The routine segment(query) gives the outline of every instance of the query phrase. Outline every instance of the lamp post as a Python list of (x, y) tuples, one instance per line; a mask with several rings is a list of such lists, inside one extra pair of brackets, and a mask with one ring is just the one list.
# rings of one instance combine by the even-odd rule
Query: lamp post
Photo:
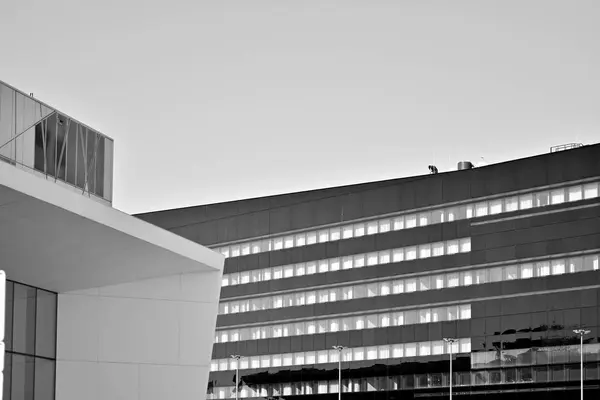
[(342, 388), (342, 375), (341, 371), (342, 371), (341, 367), (342, 363), (342, 356), (343, 350), (347, 348), (345, 346), (337, 345), (338, 346), (333, 346), (332, 345), (333, 349), (337, 350), (339, 354), (338, 361), (338, 372), (339, 370), (338, 377), (338, 400), (341, 400)]
[(239, 365), (240, 359), (244, 357), (240, 355), (231, 355), (230, 357), (235, 360), (236, 360), (236, 364), (235, 383), (235, 399), (238, 400), (239, 396), (238, 392), (239, 390)]
[(572, 331), (580, 337), (580, 396), (581, 400), (583, 400), (584, 396), (583, 392), (584, 382), (583, 358), (583, 336), (588, 334), (592, 331), (589, 330), (581, 329), (577, 329)]
[(443, 338), (444, 342), (448, 344), (449, 348), (450, 360), (450, 369), (449, 382), (449, 386), (450, 400), (452, 400), (452, 378), (453, 374), (452, 369), (452, 345), (458, 341), (458, 339), (454, 338)]

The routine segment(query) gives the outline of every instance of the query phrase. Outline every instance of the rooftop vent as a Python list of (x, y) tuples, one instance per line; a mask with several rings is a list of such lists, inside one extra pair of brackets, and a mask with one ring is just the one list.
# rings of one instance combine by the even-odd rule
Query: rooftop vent
[(469, 161), (460, 161), (458, 164), (457, 169), (460, 170), (464, 170), (471, 169), (474, 167), (472, 163)]
[(584, 146), (583, 145), (582, 143), (567, 143), (569, 144), (564, 144), (550, 147), (550, 151), (551, 153), (561, 151), (568, 150), (580, 147)]

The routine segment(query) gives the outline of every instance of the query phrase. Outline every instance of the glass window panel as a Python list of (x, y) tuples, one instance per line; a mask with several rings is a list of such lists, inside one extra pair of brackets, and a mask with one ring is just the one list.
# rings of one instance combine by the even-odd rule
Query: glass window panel
[(318, 269), (319, 273), (324, 273), (329, 271), (329, 262), (326, 258), (325, 260), (322, 260), (318, 261)]
[(250, 271), (245, 271), (240, 273), (240, 284), (246, 284), (250, 282)]
[(230, 254), (230, 250), (228, 245), (227, 247), (220, 248), (220, 253), (224, 256), (226, 257), (224, 258), (229, 258)]
[(404, 344), (393, 344), (390, 346), (391, 352), (391, 357), (394, 358), (400, 358), (404, 357)]
[(392, 250), (392, 261), (395, 262), (399, 262), (404, 261), (404, 248), (398, 248), (400, 249), (396, 249)]
[(378, 327), (378, 315), (376, 314), (372, 314), (374, 315), (370, 315), (366, 316), (366, 328), (369, 329), (373, 329)]
[(405, 216), (398, 216), (393, 219), (393, 230), (400, 230), (405, 228), (404, 217)]
[(417, 258), (417, 247), (415, 246), (411, 246), (413, 247), (409, 247), (405, 248), (405, 252), (406, 260), (413, 260)]
[(479, 217), (488, 215), (488, 203), (486, 202), (479, 202), (481, 203), (477, 203), (475, 207), (476, 216)]
[(315, 304), (316, 302), (316, 292), (314, 291), (308, 291), (310, 292), (306, 292), (306, 304)]
[(234, 273), (230, 274), (230, 285), (238, 285), (239, 283), (239, 273)]
[(222, 278), (222, 287), (229, 286), (230, 277), (229, 274), (224, 274)]
[(422, 309), (418, 311), (419, 319), (419, 323), (427, 323), (431, 322), (431, 309), (429, 309), (425, 308), (427, 309)]
[(431, 222), (432, 224), (436, 224), (444, 222), (444, 213), (443, 209), (439, 209), (437, 210), (433, 210), (431, 213)]
[(419, 352), (419, 356), (427, 356), (431, 355), (431, 343), (429, 342), (420, 342), (418, 346)]
[(514, 196), (516, 197), (510, 197), (505, 199), (505, 211), (508, 212), (517, 211), (518, 209), (518, 197)]
[(556, 275), (563, 274), (566, 272), (565, 267), (565, 260), (563, 259), (558, 259), (556, 260), (552, 260), (551, 263), (551, 269), (552, 275)]
[(459, 315), (460, 319), (470, 319), (471, 317), (471, 306), (470, 304), (466, 304), (464, 305), (460, 305), (459, 308)]
[(363, 223), (359, 223), (354, 225), (354, 237), (359, 237), (364, 236), (365, 232), (365, 224)]
[(533, 264), (531, 263), (525, 263), (527, 264), (522, 264), (519, 266), (521, 279), (523, 279), (532, 278), (534, 275), (534, 271)]
[(306, 264), (304, 263), (297, 263), (299, 264), (295, 264), (295, 276), (302, 276), (306, 274)]
[(502, 267), (498, 267), (494, 268), (491, 268), (489, 274), (489, 278), (490, 282), (498, 282), (502, 281)]
[(267, 281), (272, 279), (272, 269), (270, 268), (266, 268), (264, 269), (263, 270), (263, 280)]
[(468, 286), (473, 284), (474, 279), (473, 275), (473, 271), (464, 271), (466, 272), (461, 272), (460, 275), (461, 285), (464, 286)]
[(456, 207), (449, 207), (445, 209), (444, 210), (444, 220), (448, 222), (451, 222), (456, 220), (459, 219), (458, 214), (458, 208)]
[(417, 354), (417, 344), (415, 343), (405, 343), (404, 348), (405, 357), (415, 357)]
[(379, 220), (379, 233), (383, 233), (388, 232), (391, 230), (391, 220), (389, 219)]
[(591, 184), (586, 184), (583, 186), (584, 198), (587, 199), (599, 197), (599, 184), (597, 183), (589, 183)]
[(514, 265), (515, 266), (508, 266), (504, 267), (504, 272), (506, 281), (507, 280), (511, 280), (518, 279), (518, 266)]
[(415, 310), (404, 311), (404, 322), (407, 326), (408, 325), (418, 324), (418, 320), (417, 311)]
[(317, 271), (317, 264), (315, 261), (311, 261), (306, 263), (306, 275), (308, 275), (315, 274)]
[(353, 226), (351, 225), (347, 226), (342, 227), (342, 238), (345, 239), (352, 238), (353, 236)]
[(551, 204), (559, 204), (564, 203), (565, 199), (565, 191), (564, 187), (559, 189), (553, 190), (550, 192), (550, 196)]
[(353, 266), (353, 257), (351, 256), (346, 256), (342, 258), (342, 269), (351, 269)]
[(367, 234), (370, 235), (378, 233), (378, 222), (376, 221), (372, 221), (367, 223)]
[(359, 316), (351, 318), (353, 319), (353, 329), (357, 330), (366, 328), (365, 327), (365, 316)]
[(429, 225), (431, 217), (431, 213), (429, 212), (424, 212), (419, 214), (419, 226), (425, 226)]
[(439, 322), (446, 321), (447, 319), (447, 307), (437, 307), (432, 309), (432, 322)]
[(378, 289), (379, 295), (384, 296), (390, 295), (392, 290), (392, 283), (388, 281), (389, 282), (383, 282), (379, 283), (379, 291)]
[(471, 239), (469, 238), (462, 238), (464, 239), (460, 239), (459, 243), (460, 247), (460, 252), (464, 253), (465, 252), (470, 252), (471, 250)]
[(416, 227), (417, 225), (417, 216), (414, 214), (410, 214), (412, 215), (406, 215), (405, 218), (405, 226), (407, 229)]
[(474, 271), (474, 280), (475, 284), (484, 284), (488, 282), (487, 271), (484, 269), (481, 269)]
[(443, 242), (436, 242), (438, 243), (433, 243), (431, 247), (432, 249), (432, 256), (434, 256), (435, 257), (444, 255), (444, 251), (445, 247)]
[(358, 254), (353, 257), (353, 267), (356, 268), (360, 268), (365, 266), (365, 255), (363, 254)]
[[(459, 219), (467, 218), (468, 219), (473, 218), (474, 214), (474, 205), (471, 204), (463, 206), (460, 206), (459, 211)], [(467, 215), (464, 218), (463, 215)]]
[(430, 290), (431, 288), (431, 277), (429, 276), (423, 276), (418, 278), (419, 286), (419, 290), (422, 291)]
[(372, 283), (366, 285), (367, 295), (367, 297), (373, 297), (378, 296), (378, 283)]
[(295, 306), (301, 306), (306, 304), (306, 294), (304, 293), (295, 293), (294, 298), (294, 302)]
[(326, 288), (325, 290), (319, 290), (318, 293), (318, 302), (320, 303), (324, 303), (329, 301), (329, 292)]
[(427, 258), (431, 257), (431, 245), (429, 244), (423, 244), (418, 246), (419, 256), (419, 258)]
[(294, 265), (285, 265), (287, 266), (283, 266), (283, 277), (285, 278), (289, 278), (294, 276)]
[(336, 332), (340, 330), (340, 320), (338, 319), (333, 319), (329, 320), (325, 320), (328, 322), (329, 326), (329, 331), (332, 332)]
[(236, 257), (240, 256), (240, 246), (238, 245), (235, 245), (231, 246), (231, 255), (232, 257)]
[(491, 200), (489, 203), (489, 214), (493, 215), (496, 214), (502, 213), (502, 209), (503, 201), (502, 199), (494, 199), (496, 200)]
[(378, 264), (378, 254), (376, 253), (369, 253), (367, 256), (367, 265), (370, 266)]
[(450, 321), (457, 320), (458, 318), (458, 308), (455, 306), (448, 306), (447, 309), (447, 319)]
[(394, 280), (392, 283), (392, 293), (395, 294), (403, 293), (404, 291), (404, 280)]
[(386, 250), (384, 251), (380, 251), (378, 255), (379, 259), (379, 264), (385, 264), (390, 262), (391, 258), (391, 254), (390, 250)]
[(521, 210), (528, 209), (533, 207), (533, 194), (527, 194), (523, 195), (519, 195), (519, 205)]
[(349, 300), (354, 298), (354, 291), (352, 286), (348, 286), (350, 287), (343, 287), (342, 290), (342, 294), (343, 300)]
[(446, 254), (455, 254), (459, 252), (459, 241), (457, 240), (450, 240), (446, 242)]
[(576, 185), (578, 186), (573, 186), (568, 188), (568, 198), (570, 202), (582, 200), (583, 196), (582, 190), (582, 186), (580, 185)]
[(401, 326), (405, 324), (404, 313), (405, 312), (400, 311), (398, 312), (394, 312), (392, 315), (392, 325), (395, 326)]
[(329, 260), (329, 267), (330, 271), (338, 271), (340, 268), (340, 259), (338, 258), (334, 258)]
[(339, 227), (334, 227), (329, 229), (329, 240), (332, 241), (336, 241), (341, 239), (341, 228)]
[(550, 192), (548, 191), (544, 191), (536, 193), (535, 194), (534, 200), (535, 202), (535, 207), (542, 207), (547, 205), (550, 204)]
[(360, 347), (352, 349), (353, 357), (353, 361), (360, 361), (365, 359), (365, 350), (363, 347)]
[(586, 271), (599, 270), (599, 255), (591, 255), (589, 256), (585, 256), (583, 259), (583, 270)]
[(537, 278), (538, 277), (542, 277), (550, 275), (550, 263), (546, 261), (542, 262), (539, 262), (535, 263), (535, 268)]
[(383, 314), (379, 314), (379, 327), (386, 327), (390, 326), (391, 322), (391, 318), (390, 313), (381, 313)]
[(416, 278), (410, 278), (405, 280), (405, 292), (409, 293), (411, 292), (415, 292), (417, 289), (417, 282)]
[(37, 355), (49, 358), (55, 358), (56, 352), (55, 346), (56, 342), (57, 297), (57, 294), (37, 289), (37, 302), (36, 323), (35, 327), (36, 331), (35, 346)]
[(241, 246), (241, 255), (246, 255), (250, 254), (250, 243), (242, 243)]
[(436, 275), (432, 277), (434, 289), (443, 289), (445, 286), (445, 275)]
[(296, 234), (295, 237), (295, 246), (298, 247), (305, 246), (306, 244), (306, 233), (302, 232), (303, 233)]
[[(35, 361), (34, 357), (17, 354), (12, 354), (12, 367), (11, 398), (17, 400), (34, 400), (35, 365)], [(15, 335), (15, 344), (17, 339)]]
[(378, 354), (378, 350), (377, 346), (371, 346), (366, 348), (366, 357), (368, 360), (372, 360), (377, 359)]
[(449, 287), (450, 288), (459, 286), (459, 273), (457, 272), (453, 272), (455, 273), (448, 273), (446, 277), (447, 281), (447, 287)]
[(311, 232), (307, 232), (306, 235), (306, 243), (307, 245), (311, 245), (317, 243), (317, 232), (313, 232), (315, 231)]
[(323, 229), (325, 230), (320, 230), (318, 233), (318, 239), (319, 243), (329, 242), (329, 229)]
[[(35, 354), (36, 322), (36, 289), (16, 283), (14, 283), (13, 290), (14, 301), (13, 316), (13, 350), (20, 353)], [(16, 361), (13, 368), (20, 368)], [(23, 371), (25, 371), (25, 366), (23, 365)], [(22, 359), (24, 363), (26, 359)]]

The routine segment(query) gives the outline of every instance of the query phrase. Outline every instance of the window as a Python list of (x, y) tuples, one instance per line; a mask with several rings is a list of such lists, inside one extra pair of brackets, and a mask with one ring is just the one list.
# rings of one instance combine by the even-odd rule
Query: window
[(505, 279), (507, 280), (511, 280), (518, 279), (518, 266), (514, 265), (516, 266), (509, 266), (505, 267)]
[(391, 229), (391, 220), (389, 219), (386, 219), (379, 221), (379, 232), (382, 233), (389, 232)]
[(367, 224), (367, 235), (370, 235), (378, 233), (378, 225), (377, 221), (372, 221)]
[(246, 255), (250, 254), (250, 243), (243, 243), (241, 246), (241, 255)]
[(460, 242), (460, 252), (470, 252), (471, 250), (471, 239), (469, 238), (462, 238), (464, 239), (460, 239), (459, 244)]
[(403, 293), (404, 291), (404, 281), (402, 280), (394, 280), (392, 283), (392, 293), (395, 294)]
[(413, 214), (405, 216), (405, 227), (408, 229), (413, 228), (417, 226), (417, 216)]
[(458, 240), (448, 240), (446, 244), (446, 254), (455, 254), (459, 252), (459, 244)]
[(353, 257), (351, 256), (347, 256), (342, 258), (342, 269), (351, 269), (353, 266)]
[(354, 237), (360, 237), (365, 235), (365, 224), (363, 223), (359, 223), (361, 224), (355, 224), (354, 227)]
[(565, 265), (565, 260), (563, 259), (560, 259), (556, 260), (552, 260), (551, 265), (552, 275), (556, 275), (563, 274), (566, 272)]
[(405, 290), (407, 293), (411, 292), (415, 292), (417, 289), (417, 282), (415, 278), (410, 278), (405, 281)]
[(429, 225), (429, 220), (430, 222), (431, 214), (428, 212), (424, 212), (426, 213), (420, 213), (419, 216), (419, 226), (425, 226)]
[(533, 278), (533, 264), (529, 263), (527, 264), (522, 264), (520, 265), (520, 269), (521, 279)]
[(547, 205), (550, 204), (550, 192), (548, 191), (543, 191), (535, 194), (535, 206), (538, 207), (542, 207)]
[(376, 253), (369, 253), (367, 256), (367, 265), (370, 266), (378, 264), (378, 254)]
[(477, 203), (475, 207), (476, 215), (477, 217), (486, 216), (488, 213), (488, 206), (487, 202), (480, 202), (482, 203)]
[(378, 255), (379, 257), (379, 264), (385, 264), (390, 262), (391, 258), (391, 252), (388, 250), (384, 250), (386, 251), (380, 251)]
[(502, 281), (503, 276), (502, 275), (502, 267), (498, 267), (490, 269), (489, 276), (490, 276), (489, 281), (492, 282), (498, 282)]
[(569, 187), (568, 190), (569, 202), (576, 201), (582, 200), (583, 195), (582, 190), (582, 186), (578, 185), (578, 186)]
[(353, 267), (356, 268), (360, 268), (365, 266), (365, 255), (361, 254), (359, 255), (355, 255), (353, 258)]
[(430, 290), (431, 288), (431, 280), (430, 276), (421, 276), (423, 277), (419, 277), (419, 290), (422, 291)]
[(328, 260), (320, 260), (318, 263), (318, 269), (319, 273), (324, 273), (329, 271), (329, 265)]
[(518, 209), (518, 197), (512, 197), (505, 199), (505, 210), (506, 212), (510, 212), (517, 211)]
[(495, 200), (491, 200), (489, 203), (489, 210), (491, 215), (502, 213), (502, 208), (503, 200), (501, 199), (497, 199)]
[(429, 244), (422, 244), (424, 245), (419, 245), (419, 258), (427, 258), (431, 257), (431, 245)]
[(468, 305), (460, 305), (459, 308), (459, 315), (460, 319), (470, 319), (471, 317), (471, 306), (467, 304)]
[(400, 216), (393, 219), (393, 230), (399, 230), (404, 229), (405, 225), (404, 222), (404, 216)]
[(353, 227), (351, 226), (346, 226), (342, 228), (342, 238), (345, 239), (352, 238), (353, 236)]
[(565, 192), (564, 188), (560, 188), (562, 189), (553, 190), (550, 192), (550, 196), (551, 204), (559, 204), (564, 203), (565, 199)]
[(406, 259), (409, 260), (413, 260), (417, 258), (417, 250), (416, 246), (411, 246), (413, 247), (407, 247), (405, 250)]
[(329, 239), (332, 241), (340, 240), (341, 238), (341, 228), (337, 227), (333, 228), (330, 228), (329, 233)]
[(315, 274), (317, 271), (317, 263), (313, 261), (306, 263), (306, 275), (308, 275)]
[(547, 262), (539, 262), (535, 263), (536, 272), (536, 276), (541, 277), (547, 276), (550, 275), (550, 263), (546, 261)]
[(329, 242), (329, 230), (325, 229), (327, 230), (323, 230), (319, 231), (318, 235), (318, 239), (319, 243)]
[(400, 262), (404, 260), (404, 249), (402, 248), (398, 249), (394, 249), (392, 252), (392, 261), (395, 262)]
[(299, 233), (301, 234), (297, 234), (295, 238), (297, 248), (298, 247), (305, 246), (306, 244), (306, 234), (304, 233)]
[(432, 255), (435, 257), (444, 255), (444, 243), (442, 242), (438, 242), (433, 244), (432, 245)]
[(527, 195), (523, 195), (519, 196), (519, 202), (520, 208), (521, 210), (528, 209), (533, 207), (533, 195), (531, 194), (525, 194)]
[(590, 183), (592, 184), (587, 184), (583, 186), (584, 198), (587, 199), (594, 198), (599, 196), (599, 191), (598, 187), (599, 187), (598, 183)]

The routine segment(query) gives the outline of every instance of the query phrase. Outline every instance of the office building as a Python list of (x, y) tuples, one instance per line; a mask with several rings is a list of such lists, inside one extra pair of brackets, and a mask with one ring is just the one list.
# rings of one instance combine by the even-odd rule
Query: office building
[(199, 399), (205, 397), (224, 257), (211, 250), (112, 208), (113, 140), (63, 113), (0, 81), (0, 266), (7, 274), (3, 400)]
[[(207, 395), (207, 399), (254, 398), (302, 399), (311, 398), (334, 399), (339, 396), (338, 365), (341, 357), (343, 399), (372, 399), (448, 398), (449, 392), (449, 358), (453, 352), (453, 394), (463, 399), (556, 399), (579, 398), (580, 370), (580, 340), (574, 329), (590, 330), (583, 338), (585, 398), (599, 398), (600, 372), (600, 271), (600, 144), (562, 149), (537, 156), (475, 168), (464, 162), (457, 171), (142, 214), (142, 219), (218, 251), (226, 257)], [(237, 369), (239, 390), (235, 390)], [(332, 346), (345, 346), (340, 352)]]

